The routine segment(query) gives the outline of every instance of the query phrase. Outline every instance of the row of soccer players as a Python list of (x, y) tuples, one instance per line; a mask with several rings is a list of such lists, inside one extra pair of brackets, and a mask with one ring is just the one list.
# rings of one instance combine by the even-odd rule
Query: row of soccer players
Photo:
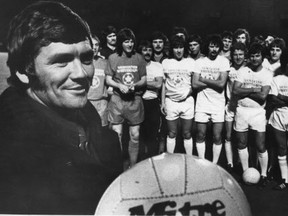
[[(173, 153), (175, 148), (178, 128), (180, 122), (184, 146), (187, 154), (192, 154), (193, 142), (191, 133), (193, 119), (196, 123), (196, 142), (197, 155), (201, 158), (205, 158), (206, 146), (205, 142), (206, 138), (207, 123), (211, 120), (213, 131), (213, 155), (212, 162), (217, 164), (222, 147), (222, 130), (226, 125), (225, 149), (228, 165), (233, 168), (233, 154), (231, 142), (232, 126), (236, 135), (238, 154), (243, 170), (249, 167), (249, 155), (247, 147), (248, 129), (255, 130), (255, 142), (257, 149), (261, 175), (260, 186), (265, 186), (267, 182), (268, 154), (265, 143), (266, 119), (265, 105), (268, 96), (274, 109), (268, 121), (277, 135), (278, 157), (283, 181), (278, 185), (278, 189), (286, 188), (287, 181), (286, 142), (286, 137), (285, 133), (287, 126), (285, 122), (287, 101), (288, 84), (284, 69), (285, 63), (280, 68), (280, 57), (285, 48), (285, 43), (282, 39), (276, 38), (269, 45), (270, 58), (266, 60), (266, 46), (258, 42), (253, 43), (247, 48), (243, 41), (235, 42), (229, 51), (230, 55), (225, 55), (223, 39), (218, 35), (211, 35), (203, 47), (203, 53), (198, 53), (196, 58), (190, 55), (186, 46), (187, 42), (184, 34), (175, 34), (171, 37), (168, 53), (155, 51), (165, 43), (162, 33), (157, 32), (158, 38), (154, 37), (152, 41), (142, 41), (138, 47), (138, 54), (136, 50), (136, 39), (132, 30), (125, 28), (119, 31), (115, 40), (115, 52), (110, 53), (107, 60), (103, 59), (97, 55), (99, 48), (99, 40), (94, 36), (95, 54), (95, 73), (88, 96), (102, 118), (103, 126), (110, 124), (112, 129), (118, 133), (120, 142), (122, 141), (123, 123), (127, 122), (129, 130), (129, 141), (128, 150), (131, 167), (137, 162), (139, 150), (139, 137), (147, 145), (150, 156), (157, 154), (157, 138), (160, 122), (160, 109), (164, 115), (167, 125), (167, 132), (166, 147), (168, 152)], [(109, 97), (107, 86), (112, 89)], [(273, 77), (275, 73), (284, 74)], [(159, 98), (161, 98), (161, 105), (159, 108)]]

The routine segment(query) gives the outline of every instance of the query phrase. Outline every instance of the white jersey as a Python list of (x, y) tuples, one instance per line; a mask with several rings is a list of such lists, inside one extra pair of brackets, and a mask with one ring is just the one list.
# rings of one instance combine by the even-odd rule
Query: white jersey
[(192, 88), (192, 72), (194, 69), (194, 60), (190, 58), (183, 58), (183, 59), (179, 61), (175, 59), (164, 59), (162, 63), (164, 71), (165, 79), (165, 96), (170, 98), (173, 101), (180, 101), (186, 99), (188, 95)]
[[(273, 75), (267, 69), (263, 67), (260, 71), (256, 72), (252, 71), (249, 67), (245, 67), (240, 69), (236, 80), (237, 81), (241, 83), (243, 88), (260, 88), (264, 86), (270, 86), (272, 81)], [(248, 97), (245, 97), (245, 98), (238, 100), (238, 106), (245, 107), (256, 108), (260, 107), (264, 108), (265, 104), (261, 105)]]
[[(279, 75), (275, 77), (274, 76), (271, 85), (271, 89), (269, 93), (269, 94), (277, 96), (279, 94), (286, 96), (288, 96), (288, 77), (285, 75)], [(279, 108), (275, 111), (288, 111), (288, 107), (286, 106), (284, 107)]]
[(276, 70), (281, 67), (280, 61), (276, 62), (271, 64), (267, 58), (264, 58), (263, 63), (262, 61), (262, 66), (268, 70), (274, 75)]
[[(149, 61), (151, 62), (147, 64), (146, 69), (146, 73), (147, 82), (152, 81), (154, 81), (156, 77), (160, 77), (164, 78), (163, 68), (161, 63), (153, 61)], [(159, 91), (158, 89), (153, 90), (149, 89), (147, 89), (144, 93), (142, 97), (144, 98), (142, 99), (149, 100), (154, 99), (158, 97)]]
[[(203, 112), (211, 114), (215, 114), (222, 113), (225, 108), (225, 97), (224, 90), (220, 93), (211, 88), (207, 87), (199, 92), (198, 91), (195, 111), (198, 112)], [(216, 59), (215, 60), (211, 60), (207, 57), (205, 57), (201, 59), (196, 60), (194, 73), (199, 73), (201, 77), (208, 79), (215, 80), (216, 80), (220, 77), (221, 73), (226, 73), (230, 70), (230, 66), (229, 61), (227, 58), (218, 55)]]
[(234, 81), (236, 80), (238, 73), (239, 68), (237, 71), (232, 65), (230, 68), (230, 70), (228, 76), (227, 84), (226, 89), (226, 95), (229, 100), (230, 100), (233, 86)]

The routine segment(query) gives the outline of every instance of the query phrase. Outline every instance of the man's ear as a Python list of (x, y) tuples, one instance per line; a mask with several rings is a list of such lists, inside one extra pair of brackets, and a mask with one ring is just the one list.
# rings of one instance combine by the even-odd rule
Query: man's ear
[(26, 65), (25, 70), (25, 71), (28, 76), (34, 76), (35, 74), (35, 70), (34, 63), (30, 63)]

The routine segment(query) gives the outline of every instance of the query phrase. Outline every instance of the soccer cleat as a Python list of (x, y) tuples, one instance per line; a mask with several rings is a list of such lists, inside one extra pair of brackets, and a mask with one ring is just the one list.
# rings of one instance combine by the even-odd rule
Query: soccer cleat
[(258, 187), (261, 189), (267, 186), (268, 182), (268, 180), (266, 176), (261, 176), (259, 182), (258, 183)]
[(285, 190), (288, 186), (288, 185), (285, 181), (285, 179), (281, 179), (283, 180), (280, 182), (281, 183), (277, 185), (272, 189), (280, 191), (282, 190)]

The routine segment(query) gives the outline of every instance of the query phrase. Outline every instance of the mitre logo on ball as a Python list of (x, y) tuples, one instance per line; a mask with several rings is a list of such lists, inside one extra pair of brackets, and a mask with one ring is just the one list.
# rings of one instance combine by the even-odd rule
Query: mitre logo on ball
[(244, 193), (238, 183), (230, 174), (220, 167), (207, 160), (193, 156), (184, 154), (171, 154), (165, 153), (140, 162), (130, 169), (120, 175), (108, 188), (102, 197), (97, 207), (95, 214), (98, 215), (192, 215), (235, 216), (250, 216), (251, 212), (249, 204)]
[(134, 83), (134, 75), (131, 73), (126, 73), (124, 74), (122, 79), (124, 84), (126, 85), (130, 85)]

